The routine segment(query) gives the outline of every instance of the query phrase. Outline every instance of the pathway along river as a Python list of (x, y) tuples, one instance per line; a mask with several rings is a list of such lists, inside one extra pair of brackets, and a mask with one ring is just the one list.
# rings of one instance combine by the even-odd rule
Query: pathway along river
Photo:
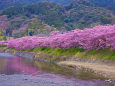
[[(59, 68), (52, 65), (48, 66), (48, 64), (40, 63), (40, 62), (27, 59), (17, 56), (12, 55), (8, 53), (0, 53), (0, 86), (113, 86), (109, 84), (104, 81), (92, 79), (86, 80), (77, 79), (75, 78), (66, 76), (66, 72), (64, 69), (64, 71)], [(52, 72), (52, 70), (57, 70), (58, 72)], [(63, 73), (60, 72), (61, 70)], [(64, 73), (65, 75), (63, 75)]]

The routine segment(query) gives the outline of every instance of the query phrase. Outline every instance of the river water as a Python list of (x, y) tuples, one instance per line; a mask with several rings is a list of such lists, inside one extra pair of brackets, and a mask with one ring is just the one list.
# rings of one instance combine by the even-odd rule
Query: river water
[[(41, 63), (37, 61), (30, 60), (26, 58), (26, 59), (21, 57), (12, 55), (8, 53), (0, 53), (0, 86), (114, 86), (112, 85), (111, 85), (105, 82), (105, 81), (93, 79), (83, 80), (78, 78), (70, 77), (71, 75), (70, 73), (70, 76), (67, 76), (66, 73), (68, 71), (62, 70), (63, 68), (62, 69), (52, 65), (47, 66), (49, 65), (47, 64)], [(63, 72), (60, 72), (61, 71)]]

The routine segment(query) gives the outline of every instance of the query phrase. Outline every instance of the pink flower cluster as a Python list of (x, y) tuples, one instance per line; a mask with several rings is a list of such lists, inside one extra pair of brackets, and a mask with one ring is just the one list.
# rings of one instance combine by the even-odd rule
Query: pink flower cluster
[(108, 25), (106, 26), (97, 26), (93, 28), (87, 28), (83, 30), (76, 29), (71, 31), (72, 32), (63, 33), (63, 34), (57, 31), (51, 32), (50, 36), (46, 37), (40, 37), (34, 36), (28, 37), (24, 37), (12, 40), (8, 42), (8, 46), (9, 48), (24, 49), (29, 49), (43, 47), (60, 48), (65, 48), (78, 47), (91, 50), (92, 49), (103, 49), (109, 47), (111, 49), (115, 49), (115, 25)]

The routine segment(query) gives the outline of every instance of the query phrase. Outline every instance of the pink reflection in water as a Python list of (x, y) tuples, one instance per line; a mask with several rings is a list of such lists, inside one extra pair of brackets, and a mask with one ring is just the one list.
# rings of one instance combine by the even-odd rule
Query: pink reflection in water
[(0, 59), (3, 59), (0, 61), (0, 65), (2, 65), (0, 69), (3, 74), (10, 74), (23, 73), (23, 72), (29, 74), (31, 74), (36, 72), (39, 70), (37, 68), (32, 66), (33, 65), (27, 64), (25, 62), (24, 63), (20, 57), (15, 57), (17, 58), (3, 58), (5, 59), (1, 58)]
[(73, 84), (77, 84), (76, 83), (80, 85), (78, 86), (105, 86), (105, 83), (99, 80), (90, 80), (88, 81), (71, 78), (66, 78), (68, 77), (64, 76), (57, 74), (49, 73), (45, 71), (40, 70), (34, 66), (33, 67), (30, 63), (32, 62), (27, 61), (27, 62), (23, 59), (19, 57), (15, 57), (17, 58), (0, 58), (0, 73), (7, 74), (18, 74), (25, 73), (33, 75), (30, 77), (34, 77), (34, 76), (38, 78), (44, 79), (45, 80), (49, 80), (49, 82), (52, 81), (52, 82), (65, 83), (70, 83), (74, 86)]
[(17, 72), (24, 72), (30, 74), (34, 73), (38, 71), (38, 69), (28, 64), (26, 64), (22, 61), (20, 57), (13, 59), (9, 59), (8, 64), (10, 65), (10, 69), (12, 69)]

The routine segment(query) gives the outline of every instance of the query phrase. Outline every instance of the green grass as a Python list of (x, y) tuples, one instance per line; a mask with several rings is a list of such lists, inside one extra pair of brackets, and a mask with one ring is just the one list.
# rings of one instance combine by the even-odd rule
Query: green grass
[(58, 56), (74, 56), (83, 58), (96, 59), (113, 60), (115, 60), (115, 50), (106, 49), (102, 50), (101, 49), (99, 50), (92, 50), (88, 51), (80, 48), (72, 48), (68, 49), (54, 48), (49, 48), (43, 47), (41, 48), (32, 49), (28, 50), (24, 50), (24, 51), (33, 52), (42, 52), (52, 54)]
[(111, 60), (115, 60), (115, 50), (105, 49), (103, 50), (93, 50), (85, 52), (81, 52), (76, 54), (78, 57), (87, 58), (98, 59)]
[(9, 47), (5, 46), (1, 47), (0, 45), (0, 50), (5, 50)]
[[(115, 50), (106, 49), (102, 50), (101, 49), (99, 50), (92, 50), (88, 51), (80, 48), (74, 48), (66, 49), (62, 48), (64, 49), (58, 48), (52, 48), (40, 47), (42, 48), (38, 48), (25, 50), (24, 49), (20, 51), (34, 52), (41, 52), (54, 55), (59, 56), (68, 56), (72, 57), (72, 56), (84, 58), (94, 59), (98, 59), (111, 60), (115, 60)], [(0, 50), (5, 50), (8, 48), (6, 47), (0, 47)], [(13, 50), (17, 50), (15, 49), (13, 48)]]
[(41, 47), (43, 48), (39, 48), (27, 50), (23, 50), (23, 51), (34, 52), (42, 52), (51, 54), (59, 56), (61, 55), (62, 56), (66, 56), (64, 55), (69, 56), (73, 56), (77, 53), (80, 52), (84, 52), (85, 50), (84, 49), (76, 48), (65, 49), (57, 48), (51, 48)]

